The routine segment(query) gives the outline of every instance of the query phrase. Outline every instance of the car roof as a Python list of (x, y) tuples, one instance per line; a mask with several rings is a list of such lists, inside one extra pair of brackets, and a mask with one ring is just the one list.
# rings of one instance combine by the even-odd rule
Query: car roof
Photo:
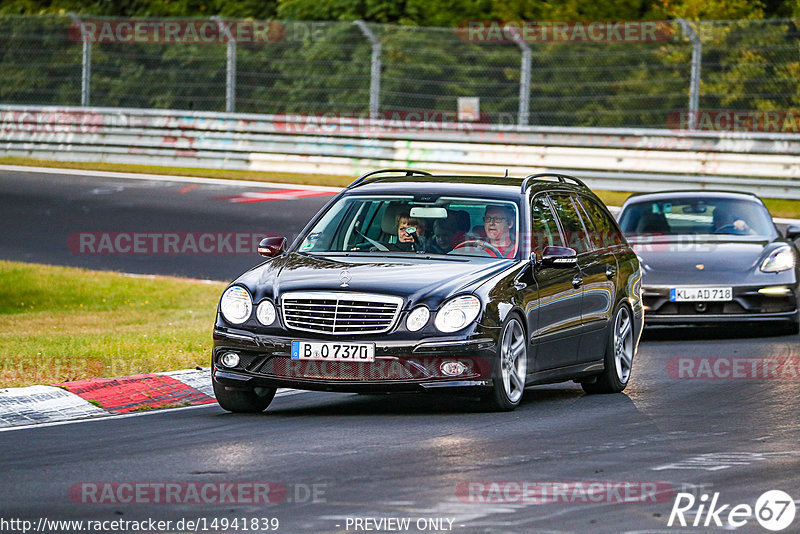
[(752, 201), (764, 204), (757, 195), (747, 192), (740, 192), (721, 190), (692, 190), (684, 189), (682, 190), (662, 191), (651, 193), (635, 193), (625, 200), (625, 204), (638, 202), (655, 201), (669, 199), (697, 199), (701, 198), (714, 199), (735, 199)]
[[(349, 189), (347, 194), (390, 194), (429, 193), (437, 195), (442, 195), (486, 197), (519, 200), (521, 194), (520, 190), (524, 179), (516, 177), (441, 175), (419, 176), (421, 175), (405, 176), (383, 176), (377, 177)], [(568, 183), (543, 179), (532, 182), (528, 189), (532, 194), (543, 190), (553, 190), (591, 193), (590, 189)]]

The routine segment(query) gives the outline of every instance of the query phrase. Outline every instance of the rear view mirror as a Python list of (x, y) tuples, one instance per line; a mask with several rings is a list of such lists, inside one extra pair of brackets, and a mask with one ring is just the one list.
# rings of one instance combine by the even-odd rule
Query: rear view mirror
[(414, 218), (446, 219), (448, 214), (447, 209), (442, 207), (418, 207), (420, 206), (411, 208), (409, 216)]
[(544, 248), (542, 255), (541, 266), (544, 268), (552, 267), (553, 268), (569, 268), (575, 266), (577, 263), (577, 254), (575, 250), (567, 247), (552, 246), (548, 246)]
[(800, 237), (800, 225), (789, 225), (786, 230), (786, 237), (791, 240), (794, 240)]
[(286, 250), (286, 237), (268, 237), (260, 240), (258, 247), (258, 254), (264, 257), (274, 257), (279, 255)]

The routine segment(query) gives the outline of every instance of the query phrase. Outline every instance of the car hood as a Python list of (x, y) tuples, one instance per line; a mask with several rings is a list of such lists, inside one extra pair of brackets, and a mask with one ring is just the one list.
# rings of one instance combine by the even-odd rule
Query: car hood
[(281, 294), (292, 291), (338, 291), (376, 293), (399, 296), (405, 299), (409, 307), (421, 302), (435, 306), (443, 299), (458, 292), (470, 292), (487, 279), (515, 264), (513, 260), (486, 260), (478, 258), (440, 259), (394, 256), (349, 256), (317, 256), (290, 253), (269, 261), (245, 273), (236, 281), (250, 288), (255, 300), (266, 298), (280, 299)]
[(629, 237), (629, 243), (641, 261), (645, 285), (680, 282), (684, 284), (710, 284), (743, 282), (751, 273), (757, 273), (760, 265), (768, 251), (781, 244), (773, 242), (766, 238), (746, 237), (690, 236)]

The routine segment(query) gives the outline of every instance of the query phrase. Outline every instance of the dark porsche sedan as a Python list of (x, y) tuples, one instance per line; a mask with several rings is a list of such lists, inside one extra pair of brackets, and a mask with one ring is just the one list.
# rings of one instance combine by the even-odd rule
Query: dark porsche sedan
[(657, 193), (632, 195), (624, 204), (618, 216), (622, 230), (640, 258), (644, 275), (644, 300), (648, 325), (717, 325), (729, 323), (771, 323), (784, 333), (797, 334), (800, 327), (800, 311), (798, 307), (798, 249), (793, 240), (800, 236), (800, 227), (788, 226), (785, 237), (777, 230), (767, 209), (757, 196), (745, 193), (698, 191), (670, 191)]
[(262, 411), (269, 405), (278, 387), (343, 392), (444, 391), (467, 393), (482, 399), (489, 409), (510, 410), (519, 405), (527, 385), (575, 380), (589, 393), (621, 392), (627, 385), (642, 328), (641, 275), (638, 261), (606, 207), (579, 179), (562, 175), (534, 175), (524, 179), (430, 175), (422, 171), (384, 170), (362, 176), (322, 208), (289, 248), (284, 238), (266, 238), (258, 249), (269, 260), (238, 277), (224, 292), (217, 312), (212, 363), (213, 387), (220, 406), (234, 412)]

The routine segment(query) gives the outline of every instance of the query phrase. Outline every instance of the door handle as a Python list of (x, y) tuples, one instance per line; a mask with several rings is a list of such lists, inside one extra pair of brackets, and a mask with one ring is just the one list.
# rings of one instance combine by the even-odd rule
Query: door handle
[(606, 270), (606, 276), (609, 280), (613, 278), (615, 276), (616, 272), (616, 268), (609, 266)]
[(581, 286), (583, 282), (583, 278), (577, 275), (573, 278), (572, 283), (573, 287), (577, 289)]

